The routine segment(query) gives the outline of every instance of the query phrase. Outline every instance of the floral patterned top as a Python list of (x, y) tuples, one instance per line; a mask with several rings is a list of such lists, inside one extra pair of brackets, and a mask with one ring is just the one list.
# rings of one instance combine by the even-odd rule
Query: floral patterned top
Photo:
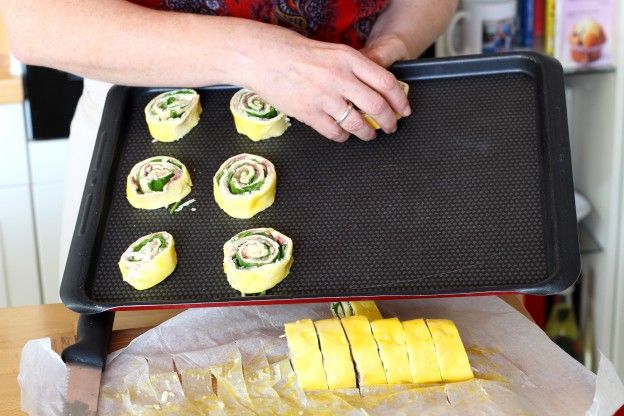
[(130, 0), (135, 3), (152, 8), (213, 15), (240, 17), (282, 26), (296, 31), (307, 37), (323, 41), (346, 44), (356, 48), (363, 46), (379, 13), (383, 10), (390, 0)]

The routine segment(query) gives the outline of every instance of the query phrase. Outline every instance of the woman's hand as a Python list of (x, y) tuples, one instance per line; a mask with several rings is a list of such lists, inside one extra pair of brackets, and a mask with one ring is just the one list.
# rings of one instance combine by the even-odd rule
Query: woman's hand
[[(291, 31), (267, 25), (255, 41), (242, 51), (243, 57), (240, 66), (243, 85), (253, 90), (280, 110), (307, 124), (329, 139), (340, 142), (348, 139), (351, 133), (365, 141), (376, 138), (376, 132), (364, 119), (357, 109), (361, 110), (375, 118), (385, 132), (391, 133), (396, 130), (396, 113), (406, 116), (412, 113), (409, 104), (394, 75), (354, 49), (346, 46), (309, 40)], [(349, 101), (357, 108), (349, 111)], [(345, 116), (348, 110), (348, 114), (339, 125), (336, 121)]]
[[(357, 110), (351, 110), (341, 123), (337, 123), (349, 109), (349, 102), (376, 119), (385, 132), (392, 133), (396, 128), (395, 112), (405, 116), (410, 114), (409, 104), (393, 75), (382, 67), (397, 59), (413, 58), (436, 38), (451, 17), (457, 0), (393, 0), (377, 19), (363, 54), (349, 47), (309, 40), (287, 29), (238, 18), (167, 12), (148, 9), (123, 0), (109, 0), (102, 2), (71, 1), (71, 7), (66, 7), (67, 0), (0, 0), (0, 6), (8, 26), (13, 52), (26, 63), (53, 67), (87, 77), (125, 85), (192, 87), (230, 83), (250, 88), (281, 110), (309, 125), (325, 136), (338, 141), (345, 141), (351, 133), (367, 141), (377, 134), (364, 120)], [(158, 36), (153, 28), (158, 28), (158, 33), (175, 33), (177, 36)], [(407, 51), (406, 56), (398, 39), (402, 39)], [(60, 8), (68, 9), (68, 13), (57, 13)]]

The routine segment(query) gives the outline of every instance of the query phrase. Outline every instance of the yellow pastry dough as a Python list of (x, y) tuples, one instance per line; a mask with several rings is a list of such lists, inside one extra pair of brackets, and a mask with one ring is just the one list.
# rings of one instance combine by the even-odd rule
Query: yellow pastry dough
[(191, 89), (180, 89), (163, 93), (157, 96), (149, 102), (145, 108), (145, 114), (146, 120), (150, 134), (154, 139), (163, 142), (171, 142), (180, 139), (198, 124), (202, 110), (197, 92)]
[(437, 319), (427, 319), (426, 323), (430, 331), (433, 341), (442, 379), (443, 381), (448, 382), (462, 381), (474, 378), (466, 352), (455, 324), (451, 320)]
[(424, 319), (415, 319), (402, 322), (403, 328), (409, 360), (409, 364), (413, 382), (416, 383), (433, 383), (442, 381), (434, 346), (433, 340)]
[[(370, 126), (375, 129), (379, 129), (381, 127), (380, 126), (376, 120), (371, 116), (363, 112), (362, 113), (363, 118), (367, 121)], [(409, 91), (409, 85), (406, 83), (401, 81), (397, 81), (402, 88), (406, 96), (408, 95)], [(396, 113), (397, 120), (401, 118), (402, 116), (398, 113)]]
[(180, 201), (191, 192), (192, 181), (190, 175), (183, 163), (174, 158), (166, 156), (156, 156), (139, 162), (131, 169), (126, 182), (126, 195), (129, 202), (133, 207), (143, 209), (158, 209)]
[(411, 383), (412, 381), (407, 351), (401, 322), (396, 318), (387, 318), (389, 319), (375, 320), (370, 323), (373, 334), (378, 346), (380, 355), (385, 371), (388, 384), (392, 384)]
[(244, 294), (253, 294), (263, 292), (273, 287), (284, 279), (288, 274), (293, 261), (293, 251), (292, 240), (286, 236), (271, 228), (254, 228), (239, 233), (224, 244), (224, 269), (230, 286)]
[(237, 132), (246, 136), (253, 141), (258, 141), (273, 137), (277, 137), (282, 135), (290, 125), (289, 118), (283, 113), (279, 111), (265, 101), (255, 93), (247, 89), (242, 89), (233, 95), (230, 102), (230, 110), (234, 119)]
[(138, 290), (142, 290), (147, 289), (161, 282), (173, 272), (177, 263), (177, 259), (174, 241), (172, 235), (167, 232), (162, 231), (144, 236), (135, 241), (123, 254), (119, 262), (119, 267), (124, 281), (128, 283)]
[(272, 205), (275, 199), (277, 178), (274, 166), (271, 162), (260, 156), (249, 154), (239, 154), (228, 159), (222, 164), (213, 178), (213, 192), (215, 200), (221, 209), (234, 218), (247, 219)]
[(382, 319), (382, 316), (374, 301), (350, 301), (346, 302), (333, 302), (331, 305), (331, 310), (334, 317), (339, 318), (344, 318), (349, 316), (358, 315), (364, 316), (370, 320)]
[(351, 356), (349, 345), (342, 326), (338, 319), (327, 319), (316, 321), (314, 324), (318, 335), (327, 382), (329, 389), (356, 388), (355, 373)]
[(365, 316), (357, 315), (344, 318), (341, 322), (351, 348), (351, 353), (356, 366), (359, 386), (367, 386), (378, 385), (387, 383), (386, 377), (379, 353), (378, 348), (372, 333), (368, 319)]
[(285, 331), (290, 354), (291, 361), (300, 386), (305, 391), (324, 389), (328, 389), (326, 376), (323, 366), (323, 361), (319, 345), (316, 331), (314, 325), (310, 319), (305, 319), (294, 322), (285, 324)]

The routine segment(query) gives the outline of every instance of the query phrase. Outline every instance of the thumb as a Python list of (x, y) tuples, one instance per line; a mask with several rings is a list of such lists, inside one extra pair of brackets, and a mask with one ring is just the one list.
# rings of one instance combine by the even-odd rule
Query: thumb
[(374, 47), (370, 49), (365, 48), (362, 52), (365, 56), (374, 62), (381, 66), (385, 68), (391, 65), (394, 61), (394, 60), (390, 53), (389, 48), (378, 47)]

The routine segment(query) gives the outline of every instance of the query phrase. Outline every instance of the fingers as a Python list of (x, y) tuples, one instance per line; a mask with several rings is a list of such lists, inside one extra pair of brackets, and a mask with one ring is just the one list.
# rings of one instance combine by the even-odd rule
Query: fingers
[(311, 126), (321, 134), (327, 138), (333, 141), (338, 142), (344, 142), (348, 139), (350, 134), (337, 124), (335, 120), (326, 114), (323, 114), (315, 120)]
[(348, 85), (348, 92), (344, 95), (357, 106), (356, 107), (374, 118), (383, 130), (387, 133), (395, 133), (397, 126), (397, 120), (395, 112), (381, 95), (356, 79)]
[(325, 111), (332, 117), (335, 124), (338, 125), (335, 120), (339, 120), (344, 117), (346, 110), (348, 113), (339, 126), (345, 131), (353, 134), (362, 140), (369, 141), (376, 137), (376, 132), (364, 119), (358, 110), (353, 107), (349, 107), (348, 103), (343, 99), (338, 99), (334, 100), (329, 100), (326, 102)]
[(405, 117), (411, 115), (411, 109), (408, 100), (393, 74), (373, 62), (360, 54), (354, 60), (352, 67), (353, 73), (363, 82), (375, 90), (384, 98), (394, 111)]

